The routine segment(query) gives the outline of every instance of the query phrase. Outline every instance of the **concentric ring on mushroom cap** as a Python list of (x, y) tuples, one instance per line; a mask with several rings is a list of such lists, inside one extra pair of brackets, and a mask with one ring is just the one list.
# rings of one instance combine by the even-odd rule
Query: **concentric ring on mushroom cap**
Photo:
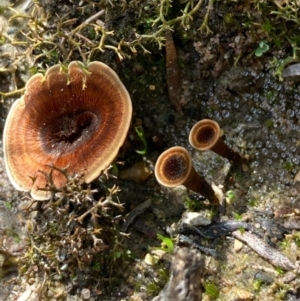
[(168, 149), (161, 154), (157, 160), (155, 167), (155, 175), (158, 182), (164, 186), (169, 187), (174, 187), (178, 186), (182, 184), (186, 181), (190, 174), (192, 169), (192, 163), (191, 158), (188, 152), (185, 148), (179, 146), (175, 146)]
[(196, 123), (192, 128), (189, 135), (189, 142), (195, 149), (202, 150), (202, 151), (207, 150), (213, 147), (217, 142), (220, 136), (220, 128), (217, 122), (214, 121), (209, 119), (203, 119)]
[[(25, 94), (14, 103), (8, 115), (4, 129), (4, 155), (7, 172), (11, 182), (17, 190), (30, 191), (34, 199), (49, 199), (51, 195), (47, 192), (37, 189), (45, 187), (46, 183), (45, 177), (39, 171), (50, 172), (49, 166), (53, 165), (59, 168), (67, 168), (69, 174), (77, 173), (84, 174), (84, 179), (88, 183), (95, 179), (103, 170), (109, 166), (116, 156), (126, 137), (132, 116), (132, 104), (129, 94), (116, 73), (108, 66), (100, 62), (92, 62), (86, 67), (77, 61), (69, 63), (67, 72), (62, 71), (59, 64), (49, 68), (45, 75), (37, 74), (31, 77), (26, 85)], [(58, 188), (65, 184), (66, 179), (59, 171), (53, 170), (54, 183)], [(36, 177), (34, 184), (31, 177)]]

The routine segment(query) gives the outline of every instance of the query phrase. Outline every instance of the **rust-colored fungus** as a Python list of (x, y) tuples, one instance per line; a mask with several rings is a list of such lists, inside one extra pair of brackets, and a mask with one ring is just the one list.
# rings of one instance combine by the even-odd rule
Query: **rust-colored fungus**
[(203, 151), (210, 149), (219, 155), (235, 163), (243, 163), (246, 159), (226, 145), (220, 136), (220, 128), (218, 123), (212, 120), (208, 119), (203, 119), (195, 124), (192, 128), (189, 135), (189, 142), (195, 149)]
[(184, 148), (179, 146), (175, 146), (164, 151), (159, 157), (156, 163), (155, 168), (155, 175), (158, 182), (162, 185), (168, 187), (175, 187), (181, 185), (187, 186), (185, 187), (204, 196), (214, 203), (219, 202), (211, 186), (207, 183), (205, 179), (198, 174), (193, 167), (191, 158), (189, 152)]
[[(92, 62), (86, 68), (81, 62), (70, 62), (67, 71), (63, 71), (59, 64), (49, 68), (45, 75), (37, 74), (31, 77), (26, 85), (25, 94), (13, 104), (6, 121), (3, 138), (4, 144), (4, 155), (7, 172), (11, 182), (17, 190), (30, 191), (34, 199), (49, 199), (51, 194), (38, 188), (45, 188), (46, 182), (45, 176), (40, 172), (49, 173), (52, 165), (60, 169), (67, 168), (69, 174), (83, 174), (86, 182), (88, 183), (95, 179), (115, 158), (126, 137), (132, 114), (132, 104), (129, 94), (117, 75), (111, 68), (100, 62)], [(61, 187), (66, 183), (66, 179), (62, 173), (53, 168), (52, 177), (56, 186)]]

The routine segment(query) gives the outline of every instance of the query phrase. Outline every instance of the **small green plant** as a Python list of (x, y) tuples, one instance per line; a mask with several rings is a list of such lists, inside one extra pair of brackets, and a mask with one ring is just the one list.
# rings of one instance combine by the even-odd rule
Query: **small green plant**
[(147, 285), (147, 293), (153, 296), (158, 294), (161, 288), (153, 281), (152, 281), (148, 284)]
[(266, 120), (265, 123), (266, 127), (270, 128), (271, 127), (273, 126), (273, 121), (270, 119)]
[(16, 231), (16, 230), (12, 228), (8, 230), (10, 234), (14, 239), (16, 242), (20, 242), (21, 239), (19, 235)]
[(283, 300), (285, 299), (287, 293), (287, 289), (283, 288), (280, 288), (279, 290), (275, 295), (278, 299)]
[(276, 271), (279, 275), (283, 275), (284, 273), (284, 272), (280, 267), (276, 267)]
[(185, 196), (184, 201), (184, 202), (185, 207), (188, 211), (195, 212), (199, 211), (202, 207), (202, 206), (201, 202), (198, 201), (189, 197), (190, 196)]
[(259, 292), (261, 288), (263, 283), (262, 280), (258, 279), (255, 279), (253, 283), (253, 287), (256, 292)]
[(299, 249), (300, 245), (300, 233), (299, 232), (295, 232), (297, 233), (294, 233), (293, 237)]
[(293, 163), (289, 161), (287, 161), (286, 163), (285, 161), (284, 168), (288, 171), (292, 171), (294, 167)]
[(290, 245), (290, 241), (286, 239), (285, 239), (280, 243), (280, 247), (283, 249), (287, 249)]
[(160, 241), (161, 239), (161, 247), (155, 248), (156, 249), (162, 250), (165, 251), (170, 254), (173, 253), (174, 247), (174, 243), (172, 239), (159, 234), (157, 234), (157, 237)]
[(259, 57), (263, 55), (263, 54), (269, 50), (269, 46), (267, 42), (268, 41), (263, 40), (261, 42), (260, 40), (258, 47), (256, 49), (254, 55), (255, 53), (255, 56)]
[(218, 298), (219, 294), (219, 289), (216, 284), (212, 282), (207, 282), (209, 283), (204, 284), (205, 291), (208, 297), (212, 300), (216, 300)]
[(135, 130), (137, 134), (143, 145), (143, 149), (141, 150), (136, 150), (137, 153), (141, 155), (145, 155), (147, 152), (148, 147), (144, 132), (144, 130), (142, 126), (139, 126), (135, 127)]
[(12, 207), (12, 203), (7, 201), (5, 203), (6, 208), (11, 209)]
[(242, 228), (239, 228), (240, 233), (244, 233), (245, 232), (245, 228), (241, 227)]
[(212, 218), (217, 215), (217, 213), (214, 209), (210, 209), (208, 212), (209, 217)]
[(231, 204), (233, 202), (236, 200), (236, 195), (234, 191), (232, 190), (230, 190), (226, 192), (226, 196)]
[(238, 213), (234, 212), (233, 211), (233, 216), (235, 220), (240, 221), (242, 218), (243, 214)]

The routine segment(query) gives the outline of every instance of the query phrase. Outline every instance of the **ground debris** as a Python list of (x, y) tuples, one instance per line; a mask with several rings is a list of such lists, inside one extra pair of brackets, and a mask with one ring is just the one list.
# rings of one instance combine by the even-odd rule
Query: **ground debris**
[(204, 269), (204, 261), (201, 255), (198, 251), (187, 248), (181, 248), (176, 251), (172, 260), (170, 281), (169, 281), (159, 295), (152, 300), (155, 301), (201, 301), (202, 299), (201, 279)]
[(166, 42), (165, 46), (166, 54), (166, 78), (168, 91), (169, 99), (171, 103), (174, 107), (177, 112), (182, 113), (182, 108), (180, 102), (179, 103), (180, 97), (180, 82), (181, 82), (180, 78), (179, 69), (176, 50), (175, 47), (171, 31), (166, 31)]
[(245, 243), (251, 248), (258, 254), (265, 259), (268, 260), (271, 264), (284, 270), (292, 270), (296, 268), (295, 264), (290, 261), (291, 260), (275, 249), (273, 248), (261, 239), (254, 234), (246, 231), (242, 232), (239, 230), (237, 230), (231, 233), (237, 239)]

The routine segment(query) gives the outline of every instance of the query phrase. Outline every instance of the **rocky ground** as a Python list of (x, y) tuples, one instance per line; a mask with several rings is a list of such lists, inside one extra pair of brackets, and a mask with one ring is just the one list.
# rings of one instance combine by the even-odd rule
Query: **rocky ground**
[[(0, 153), (0, 191), (1, 267), (0, 300), (151, 300), (158, 295), (168, 280), (173, 246), (189, 246), (179, 241), (176, 230), (184, 213), (193, 212), (201, 213), (200, 222), (211, 221), (215, 208), (195, 194), (183, 188), (168, 189), (160, 186), (152, 173), (157, 157), (167, 148), (177, 145), (186, 147), (191, 153), (195, 169), (209, 181), (222, 189), (226, 203), (217, 221), (232, 221), (247, 222), (258, 239), (268, 245), (264, 254), (252, 250), (257, 238), (250, 238), (243, 244), (238, 238), (241, 233), (228, 233), (214, 239), (199, 238), (195, 235), (187, 235), (214, 253), (201, 252), (204, 260), (201, 283), (203, 300), (298, 300), (300, 296), (298, 263), (299, 259), (300, 126), (300, 91), (297, 64), (299, 51), (297, 31), (299, 27), (297, 1), (271, 1), (267, 4), (261, 1), (176, 1), (168, 1), (76, 1), (0, 1), (0, 56), (0, 90), (3, 94), (0, 106), (0, 127), (2, 131), (9, 108), (32, 73), (42, 71), (59, 62), (98, 60), (105, 62), (117, 72), (131, 96), (133, 104), (132, 126), (129, 132), (130, 146), (117, 158), (124, 163), (118, 166), (119, 171), (107, 180), (102, 178), (92, 183), (93, 188), (101, 190), (104, 182), (106, 187), (119, 186), (118, 200), (124, 204), (123, 216), (133, 211), (139, 213), (126, 228), (120, 223), (117, 228), (131, 234), (120, 238), (121, 247), (97, 269), (95, 260), (68, 273), (63, 270), (65, 262), (58, 262), (62, 277), (52, 274), (37, 261), (23, 262), (29, 255), (46, 246), (39, 236), (44, 224), (51, 222), (45, 217), (38, 219), (34, 213), (29, 214), (26, 209), (30, 203), (28, 196), (18, 192), (9, 183), (4, 166), (2, 147)], [(242, 154), (250, 156), (250, 161), (240, 166), (231, 166), (229, 162), (210, 151), (202, 152), (194, 150), (188, 143), (189, 132), (194, 123), (203, 118), (215, 119), (221, 126), (226, 143)], [(138, 139), (134, 126), (142, 126), (147, 144), (147, 152), (141, 155), (134, 152), (146, 146)], [(113, 30), (105, 41), (101, 43), (101, 36)], [(98, 32), (94, 30), (86, 24), (98, 24)], [(277, 262), (288, 259), (289, 268)], [(35, 20), (40, 20), (44, 25), (45, 33), (41, 33), (41, 25)], [(45, 265), (49, 259), (45, 253), (42, 257)], [(290, 65), (296, 65), (295, 70), (285, 69)], [(171, 83), (177, 93), (170, 91)], [(50, 42), (43, 44), (41, 37)], [(190, 17), (184, 18), (183, 10)], [(164, 237), (158, 240), (157, 233)], [(32, 252), (33, 245), (39, 248)], [(192, 12), (199, 5), (200, 9)]]

